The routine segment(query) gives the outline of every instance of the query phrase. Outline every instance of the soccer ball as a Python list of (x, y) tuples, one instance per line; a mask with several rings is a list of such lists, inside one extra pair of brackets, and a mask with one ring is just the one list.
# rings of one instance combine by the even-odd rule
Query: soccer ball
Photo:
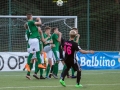
[(59, 0), (55, 3), (57, 3), (57, 6), (63, 6), (63, 1), (61, 0)]

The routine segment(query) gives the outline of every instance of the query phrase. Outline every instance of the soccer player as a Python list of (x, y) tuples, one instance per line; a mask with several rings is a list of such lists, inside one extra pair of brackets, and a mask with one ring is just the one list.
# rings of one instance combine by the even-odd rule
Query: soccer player
[[(78, 29), (73, 27), (72, 29), (76, 31), (76, 35), (74, 39), (75, 42), (79, 45), (80, 45), (80, 39), (79, 41), (80, 35), (79, 33), (78, 35)], [(71, 68), (72, 74), (71, 78), (76, 78), (76, 76), (74, 74), (75, 72), (73, 68)]]
[(51, 34), (51, 27), (47, 27), (49, 26), (45, 27), (45, 33), (43, 34), (44, 38), (44, 51), (47, 53), (48, 63), (46, 70), (46, 78), (49, 78), (48, 73), (49, 75), (50, 67), (52, 70), (52, 66), (53, 60), (52, 62), (53, 58), (52, 60), (53, 56), (52, 47), (54, 47), (53, 43), (52, 45), (53, 42), (51, 36), (50, 32)]
[[(29, 46), (28, 42), (30, 35), (28, 28), (29, 27), (25, 24), (24, 26), (26, 31), (25, 34), (25, 38), (27, 42), (27, 50), (29, 54), (30, 52), (30, 44)], [(34, 60), (36, 60), (35, 56), (34, 54), (30, 63), (30, 70), (34, 67), (33, 66)], [(30, 71), (29, 72), (28, 70), (26, 77), (26, 78), (31, 79), (30, 76)], [(22, 69), (25, 70), (25, 69), (26, 68)]]
[[(42, 39), (43, 33), (40, 27), (38, 27), (38, 28), (40, 35), (39, 45), (40, 47), (40, 57), (42, 61), (40, 62), (43, 64), (44, 64), (44, 60), (43, 47), (43, 42), (42, 44), (43, 40), (43, 37)], [(36, 59), (35, 66), (35, 71), (33, 77), (37, 78), (35, 79), (45, 79), (43, 76), (43, 69), (39, 68), (41, 69), (38, 68), (38, 61)], [(40, 71), (40, 78), (37, 76), (38, 71)]]
[(74, 39), (76, 35), (76, 30), (75, 32), (73, 28), (69, 33), (70, 37), (70, 40), (66, 41), (65, 42), (62, 46), (64, 47), (65, 55), (65, 63), (67, 67), (63, 73), (62, 79), (60, 79), (59, 83), (60, 81), (61, 85), (66, 86), (65, 82), (64, 81), (66, 75), (71, 67), (76, 71), (77, 71), (77, 82), (76, 87), (82, 87), (81, 83), (80, 85), (81, 74), (81, 70), (79, 64), (78, 65), (77, 61), (74, 56), (75, 56), (77, 51), (81, 51), (80, 52), (85, 54), (90, 53), (91, 53), (91, 54), (95, 52), (91, 50), (90, 51), (82, 50), (79, 45), (75, 42), (74, 43)]
[(33, 21), (32, 14), (28, 13), (30, 14), (27, 14), (27, 20), (28, 20), (26, 24), (27, 24), (29, 31), (30, 35), (28, 43), (29, 43), (30, 47), (30, 53), (28, 57), (27, 64), (26, 63), (25, 67), (29, 72), (30, 70), (30, 65), (31, 59), (34, 53), (36, 53), (36, 56), (39, 64), (38, 67), (41, 68), (45, 69), (47, 67), (44, 67), (41, 63), (40, 53), (39, 55), (40, 51), (39, 46), (39, 37), (40, 37), (38, 29), (36, 25), (40, 25), (41, 23), (41, 19), (39, 18), (37, 18), (38, 21), (37, 22)]
[(57, 27), (53, 27), (55, 28), (52, 28), (52, 32), (53, 32), (52, 36), (53, 44), (55, 44), (55, 48), (54, 46), (52, 49), (54, 56), (55, 63), (53, 67), (53, 74), (52, 74), (54, 78), (57, 78), (58, 70), (58, 66), (59, 60), (58, 62), (59, 58), (59, 45), (61, 41), (61, 34), (62, 36), (61, 32), (59, 32)]

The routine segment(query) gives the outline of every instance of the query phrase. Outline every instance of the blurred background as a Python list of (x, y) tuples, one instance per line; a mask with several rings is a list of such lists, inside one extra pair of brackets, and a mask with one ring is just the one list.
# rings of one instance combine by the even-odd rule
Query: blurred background
[[(36, 16), (76, 16), (78, 17), (78, 21), (77, 25), (80, 35), (80, 46), (84, 49), (93, 49), (97, 51), (120, 51), (120, 0), (69, 0), (60, 7), (56, 5), (56, 3), (51, 0), (1, 0), (0, 3), (0, 15), (7, 15), (24, 16), (29, 12)], [(9, 51), (18, 51), (18, 52), (22, 51), (26, 51), (26, 42), (24, 38), (24, 35), (25, 31), (23, 26), (24, 24), (25, 23), (20, 20), (18, 20), (6, 18), (0, 18), (0, 52)], [(67, 33), (65, 27), (63, 27), (62, 26), (63, 22), (59, 23), (56, 22), (59, 27), (62, 27), (60, 30), (63, 33)], [(66, 39), (68, 39), (67, 35), (65, 34), (62, 36)]]

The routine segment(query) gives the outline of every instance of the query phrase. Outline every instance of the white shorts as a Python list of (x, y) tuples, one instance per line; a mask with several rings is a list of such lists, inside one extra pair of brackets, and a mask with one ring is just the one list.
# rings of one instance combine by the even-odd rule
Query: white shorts
[(36, 38), (32, 39), (30, 38), (28, 42), (30, 46), (30, 53), (34, 53), (35, 52), (40, 51), (39, 44), (39, 40)]
[(47, 52), (47, 57), (48, 59), (52, 59), (53, 58), (53, 54), (52, 50), (51, 50)]
[(36, 59), (37, 57), (36, 58), (36, 53), (34, 53), (32, 57), (32, 59)]
[(46, 52), (46, 53), (50, 51), (51, 50), (51, 46), (49, 45), (48, 45), (44, 47), (44, 52)]
[(54, 61), (52, 57), (51, 61), (52, 59), (52, 65), (54, 65)]
[[(58, 59), (60, 59), (60, 56), (59, 51), (56, 51)], [(56, 60), (54, 53), (53, 52), (53, 58), (55, 62)]]

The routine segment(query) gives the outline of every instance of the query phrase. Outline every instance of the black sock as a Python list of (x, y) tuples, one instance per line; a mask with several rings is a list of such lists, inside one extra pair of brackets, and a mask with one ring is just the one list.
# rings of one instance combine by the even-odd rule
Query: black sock
[(63, 82), (64, 80), (64, 79), (67, 74), (69, 70), (70, 69), (66, 68), (63, 73), (62, 78)]
[(80, 83), (81, 75), (81, 71), (77, 71), (77, 82), (78, 86)]
[(52, 65), (50, 73), (54, 72), (53, 71), (53, 69), (54, 65)]

